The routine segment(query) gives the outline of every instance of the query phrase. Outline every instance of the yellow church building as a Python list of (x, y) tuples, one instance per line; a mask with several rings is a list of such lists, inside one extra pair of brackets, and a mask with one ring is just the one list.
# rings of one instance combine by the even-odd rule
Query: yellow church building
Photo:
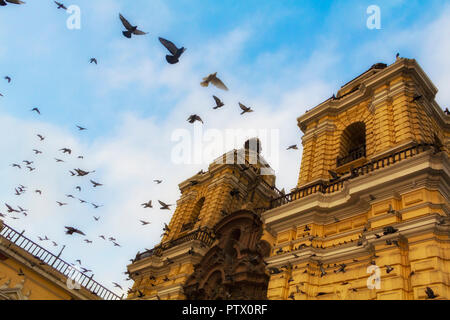
[(134, 262), (126, 267), (134, 283), (127, 299), (253, 300), (258, 299), (283, 300), (320, 300), (339, 299), (384, 300), (450, 299), (450, 209), (449, 205), (450, 167), (449, 161), (450, 117), (435, 101), (437, 89), (415, 60), (400, 58), (389, 66), (379, 63), (345, 85), (335, 95), (297, 118), (302, 133), (303, 153), (297, 187), (287, 195), (275, 188), (275, 177), (260, 174), (270, 166), (260, 155), (259, 140), (249, 140), (243, 149), (231, 151), (210, 164), (207, 172), (201, 172), (180, 184), (181, 195), (174, 214), (161, 242), (151, 250), (136, 255)]

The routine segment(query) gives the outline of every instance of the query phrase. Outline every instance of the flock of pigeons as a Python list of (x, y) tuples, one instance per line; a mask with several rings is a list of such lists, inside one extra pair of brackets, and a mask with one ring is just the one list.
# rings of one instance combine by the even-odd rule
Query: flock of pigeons
[[(6, 210), (5, 213), (0, 212), (0, 218), (9, 218), (13, 220), (19, 220), (22, 215), (25, 219), (30, 214), (29, 210), (19, 206), (15, 206), (5, 203)], [(171, 54), (166, 56), (167, 62), (171, 64), (177, 63), (185, 48), (177, 48), (172, 42), (159, 37), (160, 42), (168, 49)], [(72, 194), (65, 194), (66, 200), (57, 199), (54, 204), (59, 207), (69, 206), (67, 199), (77, 200), (82, 204), (91, 204), (94, 210), (103, 206), (83, 199)], [(37, 169), (36, 162), (37, 158), (10, 164), (15, 170), (26, 170), (31, 174)], [(126, 38), (130, 38), (134, 35), (144, 35), (146, 33), (133, 26), (119, 13), (119, 17), (126, 30), (122, 32)], [(85, 236), (83, 241), (88, 244), (92, 244), (93, 240), (88, 239), (85, 233), (77, 227), (71, 226), (65, 226), (65, 233), (70, 236), (75, 235)], [(79, 168), (68, 170), (69, 175), (75, 178), (79, 177), (83, 178), (93, 174), (96, 170), (90, 171)], [(16, 196), (20, 196), (29, 191), (28, 187), (21, 184), (15, 188), (14, 193)], [(111, 236), (99, 235), (98, 237), (104, 241), (110, 241), (116, 247), (121, 247), (115, 237)], [(58, 247), (58, 243), (52, 240), (46, 235), (37, 238), (39, 242), (51, 242), (53, 246)], [(65, 147), (58, 150), (59, 154), (67, 156), (73, 155), (72, 148)], [(83, 273), (88, 273), (93, 271), (81, 266), (81, 260), (78, 258), (72, 266), (80, 268)], [(24, 4), (25, 2), (18, 0), (0, 0), (0, 6), (7, 6), (6, 2), (14, 4)], [(172, 204), (168, 204), (158, 199), (161, 210), (171, 210)], [(40, 188), (32, 188), (32, 192), (38, 196), (42, 196), (46, 193)], [(58, 156), (53, 158), (56, 163), (66, 163), (69, 159)], [(92, 179), (88, 179), (93, 188), (98, 188), (104, 185)], [(42, 157), (43, 152), (37, 148), (32, 150), (34, 157)], [(153, 208), (152, 200), (141, 204), (144, 209)], [(47, 137), (40, 133), (36, 135), (39, 142), (43, 144)], [(67, 7), (62, 3), (54, 1), (58, 9), (67, 10)], [(30, 111), (35, 113), (40, 116), (42, 111), (37, 107), (33, 107)], [(77, 182), (74, 188), (79, 194), (82, 190), (81, 183)], [(221, 81), (211, 76), (208, 82), (216, 83), (221, 83)], [(13, 79), (9, 76), (5, 76), (4, 79), (10, 85)], [(98, 64), (97, 58), (91, 58), (89, 62), (96, 65)], [(88, 129), (76, 124), (78, 131), (85, 131)], [(149, 221), (139, 220), (142, 226), (149, 225)], [(97, 223), (102, 217), (94, 215), (93, 220)], [(163, 229), (166, 235), (169, 229), (166, 223)], [(163, 180), (153, 180), (157, 184), (161, 184)], [(114, 282), (114, 286), (122, 289), (122, 287)], [(84, 159), (84, 156), (79, 155), (77, 159)], [(4, 97), (1, 92), (0, 97)], [(61, 247), (65, 249), (65, 245)]]

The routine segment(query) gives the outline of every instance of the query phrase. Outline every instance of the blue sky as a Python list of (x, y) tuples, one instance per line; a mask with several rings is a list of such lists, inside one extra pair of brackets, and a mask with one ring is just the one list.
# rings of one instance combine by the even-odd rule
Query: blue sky
[[(62, 1), (67, 5), (78, 5), (81, 9), (81, 30), (69, 30), (66, 26), (67, 13), (57, 9), (53, 1), (29, 0), (24, 6), (10, 5), (0, 8), (0, 80), (6, 75), (12, 76), (12, 83), (0, 82), (0, 127), (2, 156), (0, 160), (0, 201), (29, 208), (30, 216), (19, 220), (5, 219), (7, 223), (34, 238), (44, 234), (67, 247), (63, 257), (71, 262), (80, 257), (85, 266), (94, 270), (95, 278), (110, 287), (113, 280), (127, 286), (123, 272), (128, 261), (139, 250), (152, 247), (159, 242), (163, 223), (170, 221), (170, 214), (157, 209), (145, 210), (138, 205), (150, 199), (175, 203), (179, 196), (178, 184), (208, 164), (177, 165), (170, 162), (172, 146), (171, 135), (175, 129), (193, 129), (185, 120), (191, 113), (198, 113), (205, 121), (204, 129), (277, 129), (280, 133), (280, 164), (276, 169), (278, 187), (288, 190), (296, 185), (302, 152), (283, 152), (286, 146), (301, 142), (301, 133), (296, 126), (296, 118), (336, 92), (339, 87), (378, 62), (393, 63), (396, 54), (417, 59), (440, 91), (436, 99), (444, 109), (450, 104), (450, 62), (450, 9), (448, 1), (192, 1), (96, 0)], [(159, 35), (187, 48), (179, 64), (171, 66), (165, 62), (166, 51), (156, 39)], [(94, 191), (85, 180), (73, 181), (66, 171), (77, 167), (96, 170), (95, 177), (106, 185)], [(216, 70), (230, 89), (229, 93), (199, 86), (201, 78)], [(149, 34), (126, 40), (121, 33), (123, 28), (118, 18), (119, 12)], [(105, 206), (97, 210), (65, 199), (77, 184), (83, 184), (83, 192), (78, 196)], [(76, 224), (95, 242), (92, 246), (85, 245), (80, 238), (69, 238), (63, 234), (63, 225)], [(366, 8), (374, 4), (381, 8), (381, 30), (368, 30)], [(31, 192), (19, 197), (13, 194), (18, 183), (43, 189), (44, 195), (39, 199)], [(35, 159), (37, 170), (31, 174), (11, 168), (10, 163)], [(123, 248), (114, 248), (97, 238), (101, 234), (116, 237)], [(220, 95), (227, 107), (217, 112), (212, 110), (212, 94)], [(255, 112), (245, 117), (239, 115), (237, 101), (253, 106)], [(85, 155), (84, 160), (64, 156), (58, 150), (63, 147), (71, 147), (76, 155)], [(30, 152), (34, 148), (45, 150), (39, 159)], [(151, 225), (144, 228), (139, 225), (138, 219), (153, 221)], [(42, 111), (41, 117), (29, 111), (36, 105)], [(58, 208), (55, 201), (71, 202), (68, 207)], [(41, 143), (35, 138), (38, 132), (48, 138)], [(86, 132), (76, 131), (76, 124), (88, 127)], [(54, 157), (64, 158), (65, 164), (56, 165)], [(91, 57), (98, 58), (98, 66), (88, 64)], [(157, 186), (151, 180), (163, 178), (165, 183)], [(92, 215), (101, 216), (101, 223), (94, 223)], [(47, 243), (49, 249), (59, 251)]]

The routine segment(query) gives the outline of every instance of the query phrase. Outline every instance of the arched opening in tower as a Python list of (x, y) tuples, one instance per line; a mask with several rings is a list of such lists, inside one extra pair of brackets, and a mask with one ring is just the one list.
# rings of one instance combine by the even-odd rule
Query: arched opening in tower
[(343, 132), (341, 136), (340, 142), (340, 146), (339, 155), (337, 159), (337, 167), (339, 167), (356, 160), (362, 158), (366, 156), (366, 127), (364, 122), (355, 122), (347, 127)]

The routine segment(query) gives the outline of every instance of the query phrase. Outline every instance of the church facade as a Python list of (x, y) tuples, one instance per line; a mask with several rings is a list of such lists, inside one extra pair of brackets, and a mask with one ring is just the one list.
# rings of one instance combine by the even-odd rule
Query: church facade
[(278, 300), (371, 299), (412, 300), (430, 298), (430, 291), (438, 299), (450, 299), (450, 253), (449, 160), (450, 118), (434, 100), (437, 89), (415, 60), (401, 58), (391, 65), (377, 64), (342, 87), (335, 95), (298, 118), (298, 126), (304, 134), (302, 138), (303, 153), (297, 187), (287, 194), (275, 188), (275, 176), (261, 175), (261, 170), (270, 167), (260, 155), (259, 141), (250, 140), (241, 150), (233, 150), (213, 162), (206, 172), (201, 172), (179, 185), (182, 194), (161, 243), (151, 250), (137, 254), (132, 264), (127, 267), (134, 284), (127, 299), (255, 300), (266, 299)]

